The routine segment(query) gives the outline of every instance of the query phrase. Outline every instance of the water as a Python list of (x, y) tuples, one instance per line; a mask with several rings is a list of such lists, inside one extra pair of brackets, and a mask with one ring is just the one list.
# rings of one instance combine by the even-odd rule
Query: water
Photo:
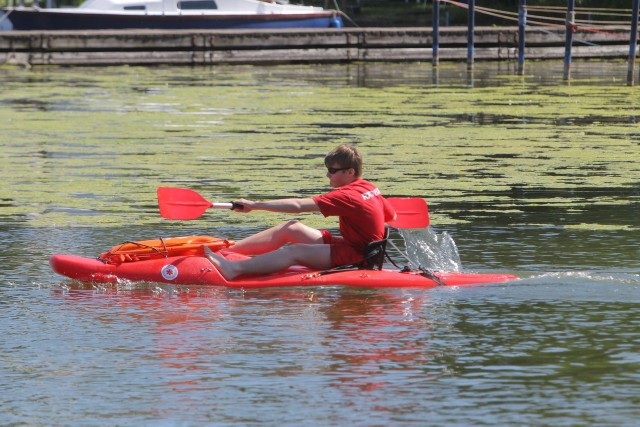
[[(639, 308), (640, 304), (638, 88), (625, 87), (626, 66), (621, 62), (577, 62), (571, 85), (561, 83), (562, 63), (528, 63), (528, 77), (514, 77), (511, 64), (480, 63), (474, 76), (466, 75), (464, 64), (446, 64), (436, 73), (427, 64), (379, 64), (205, 68), (143, 67), (22, 69), (1, 67), (0, 240), (3, 271), (0, 281), (0, 423), (4, 425), (579, 425), (635, 425), (640, 413)], [(327, 190), (321, 157), (341, 142), (357, 142), (365, 154), (365, 174), (390, 195), (427, 197), (431, 214), (430, 247), (440, 241), (447, 257), (426, 257), (423, 262), (468, 271), (515, 273), (524, 279), (512, 283), (428, 290), (325, 288), (244, 291), (147, 283), (79, 284), (50, 273), (46, 259), (55, 252), (93, 256), (124, 240), (209, 233), (236, 240), (290, 216), (266, 213), (238, 214), (210, 210), (200, 221), (178, 222), (159, 219), (154, 191), (160, 184), (191, 187), (217, 202), (242, 197), (269, 198), (312, 195)], [(334, 223), (315, 214), (299, 215), (312, 226), (332, 228)], [(405, 250), (397, 233), (391, 236)]]

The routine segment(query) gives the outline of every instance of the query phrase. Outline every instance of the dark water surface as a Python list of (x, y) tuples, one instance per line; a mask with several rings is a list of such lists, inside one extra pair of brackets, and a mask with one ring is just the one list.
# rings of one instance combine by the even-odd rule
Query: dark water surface
[[(529, 63), (527, 77), (515, 77), (511, 65), (478, 63), (478, 72), (467, 76), (463, 64), (446, 64), (436, 72), (427, 64), (389, 64), (204, 68), (142, 67), (21, 69), (0, 67), (0, 114), (3, 124), (0, 136), (0, 253), (3, 269), (0, 284), (0, 425), (544, 425), (636, 425), (640, 408), (640, 89), (625, 87), (626, 65), (616, 62), (577, 62), (571, 84), (561, 83), (562, 63)], [(242, 215), (212, 210), (195, 222), (172, 222), (159, 218), (154, 191), (158, 185), (189, 186), (213, 200), (227, 201), (237, 197), (271, 198), (313, 195), (328, 190), (321, 157), (338, 143), (356, 142), (365, 154), (366, 174), (388, 195), (425, 197), (429, 202), (433, 232), (446, 233), (456, 241), (463, 271), (517, 273), (523, 280), (502, 284), (429, 290), (326, 288), (244, 291), (147, 283), (107, 285), (80, 284), (51, 273), (46, 261), (54, 252), (94, 256), (121, 241), (204, 233), (237, 239), (290, 217), (266, 213)], [(316, 214), (299, 217), (316, 227), (333, 227), (335, 223)]]

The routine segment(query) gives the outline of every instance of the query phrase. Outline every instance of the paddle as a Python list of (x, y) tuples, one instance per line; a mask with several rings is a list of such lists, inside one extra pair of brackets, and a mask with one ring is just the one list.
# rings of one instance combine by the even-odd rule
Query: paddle
[(232, 203), (213, 203), (208, 201), (198, 193), (196, 191), (184, 188), (158, 187), (157, 192), (158, 202), (161, 216), (165, 218), (179, 220), (189, 220), (196, 219), (202, 216), (206, 210), (210, 208), (221, 209), (233, 209), (239, 205)]
[(388, 225), (395, 228), (426, 228), (430, 223), (427, 204), (425, 200), (421, 198), (398, 198), (390, 197), (385, 200), (389, 201), (396, 211), (397, 216), (395, 220), (388, 222)]
[[(165, 218), (179, 220), (189, 220), (201, 217), (208, 208), (223, 209), (233, 209), (239, 206), (233, 203), (211, 203), (194, 190), (182, 188), (159, 187), (157, 191), (159, 207), (161, 216)], [(397, 218), (388, 224), (395, 228), (423, 228), (429, 226), (429, 220), (427, 204), (425, 200), (420, 198), (386, 198), (395, 209), (397, 214)]]

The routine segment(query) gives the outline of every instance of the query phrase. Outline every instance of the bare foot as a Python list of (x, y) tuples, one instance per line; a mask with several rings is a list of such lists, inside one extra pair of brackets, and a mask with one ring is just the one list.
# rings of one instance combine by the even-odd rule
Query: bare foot
[(225, 279), (229, 280), (233, 280), (237, 275), (234, 271), (233, 265), (233, 261), (229, 261), (220, 255), (213, 252), (210, 248), (203, 244), (204, 253), (206, 258), (212, 263)]

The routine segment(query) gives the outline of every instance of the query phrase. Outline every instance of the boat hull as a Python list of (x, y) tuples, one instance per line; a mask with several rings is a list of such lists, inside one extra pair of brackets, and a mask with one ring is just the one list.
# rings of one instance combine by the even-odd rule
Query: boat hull
[[(403, 272), (392, 270), (375, 271), (371, 270), (348, 270), (325, 274), (303, 267), (293, 267), (277, 273), (259, 276), (243, 276), (231, 281), (225, 280), (206, 258), (199, 256), (180, 256), (117, 264), (106, 264), (102, 260), (70, 255), (57, 255), (50, 257), (50, 265), (56, 273), (83, 282), (115, 283), (121, 280), (167, 283), (185, 285), (221, 286), (233, 288), (251, 288), (307, 286), (342, 285), (348, 286), (384, 288), (391, 287), (414, 288), (428, 288), (441, 285), (417, 272)], [(501, 282), (519, 279), (515, 276), (506, 274), (437, 273), (437, 277), (448, 286), (454, 286)]]
[(331, 11), (315, 13), (293, 14), (202, 15), (160, 14), (156, 15), (99, 13), (87, 13), (41, 9), (13, 9), (4, 9), (15, 30), (104, 30), (135, 29), (162, 29), (166, 30), (189, 29), (272, 29), (295, 28), (338, 28), (342, 26), (342, 19)]

